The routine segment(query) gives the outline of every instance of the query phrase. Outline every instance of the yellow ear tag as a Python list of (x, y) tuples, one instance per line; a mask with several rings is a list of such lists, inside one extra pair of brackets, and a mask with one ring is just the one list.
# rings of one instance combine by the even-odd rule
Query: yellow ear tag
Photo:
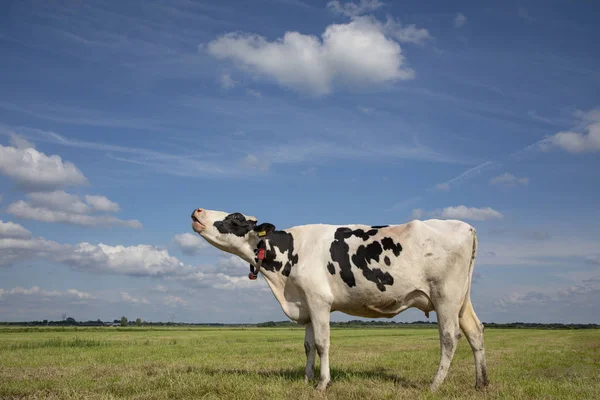
[(266, 231), (260, 231), (259, 233), (258, 231), (258, 236), (261, 237), (266, 236)]

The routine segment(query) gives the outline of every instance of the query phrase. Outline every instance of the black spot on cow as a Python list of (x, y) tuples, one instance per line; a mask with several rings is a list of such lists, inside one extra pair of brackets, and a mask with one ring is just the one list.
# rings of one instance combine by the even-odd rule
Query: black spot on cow
[(253, 220), (247, 220), (242, 213), (233, 213), (228, 215), (221, 221), (217, 221), (213, 224), (221, 234), (233, 234), (240, 237), (244, 237), (247, 233), (253, 230), (257, 222)]
[[(282, 270), (282, 274), (285, 276), (289, 276), (291, 272), (291, 268), (299, 262), (298, 254), (294, 254), (294, 239), (292, 234), (284, 231), (273, 231), (265, 238), (264, 242), (266, 249), (265, 257), (261, 266), (266, 270), (274, 272)], [(276, 249), (283, 255), (278, 258), (278, 254), (275, 249)], [(263, 244), (259, 243), (259, 247)]]
[(353, 230), (346, 227), (342, 227), (337, 229), (334, 237), (339, 237), (345, 239), (354, 236), (361, 238), (363, 241), (367, 241), (371, 237), (378, 233), (378, 229), (371, 229), (367, 231), (360, 229)]
[(379, 257), (383, 251), (382, 247), (380, 243), (375, 241), (366, 246), (362, 245), (357, 248), (356, 254), (352, 256), (352, 261), (361, 269), (368, 263), (372, 260), (379, 262)]
[(433, 253), (427, 253), (426, 252), (425, 257), (429, 257), (433, 255)]
[(352, 260), (355, 265), (361, 269), (365, 278), (377, 284), (378, 289), (381, 291), (386, 291), (385, 285), (392, 285), (394, 281), (392, 276), (388, 273), (382, 271), (378, 268), (369, 269), (369, 263), (373, 260), (379, 263), (379, 257), (382, 253), (383, 249), (381, 245), (378, 241), (375, 241), (366, 246), (362, 245), (358, 247), (356, 254), (352, 255)]
[(367, 241), (370, 237), (376, 235), (378, 231), (377, 229), (372, 229), (368, 231), (365, 232), (365, 231), (361, 229), (358, 229), (351, 232), (355, 236), (362, 238), (363, 241)]
[(402, 251), (402, 247), (400, 243), (394, 243), (393, 239), (389, 237), (386, 237), (381, 240), (384, 250), (391, 250), (396, 257), (398, 257), (399, 256), (401, 251)]
[(379, 229), (386, 228), (390, 225), (378, 225), (374, 226), (371, 226), (372, 229)]
[[(401, 248), (400, 244), (395, 244), (391, 238), (384, 238), (385, 242), (374, 241), (366, 246), (364, 245), (359, 246), (355, 254), (350, 258), (349, 245), (344, 241), (352, 236), (358, 237), (365, 241), (377, 234), (378, 230), (374, 228), (368, 231), (362, 229), (352, 230), (346, 227), (339, 227), (334, 234), (334, 240), (331, 244), (330, 249), (331, 259), (339, 264), (341, 279), (350, 287), (356, 286), (356, 282), (352, 269), (352, 263), (358, 267), (363, 273), (366, 279), (375, 283), (380, 291), (386, 291), (385, 285), (392, 285), (394, 281), (392, 276), (378, 268), (368, 268), (371, 261), (379, 262), (380, 257), (384, 250), (392, 250), (397, 257), (400, 254)], [(384, 262), (389, 266), (392, 263), (386, 255)], [(331, 273), (330, 264), (330, 262), (327, 266)]]
[(347, 243), (345, 243), (345, 239), (351, 237), (353, 232), (350, 228), (342, 227), (337, 229), (334, 235), (334, 240), (330, 247), (330, 251), (331, 257), (334, 262), (337, 262), (340, 268), (340, 275), (342, 279), (349, 287), (353, 287), (356, 285), (354, 275), (351, 270), (351, 267), (349, 254), (349, 247)]
[(384, 259), (385, 264), (388, 266), (392, 265), (391, 264), (391, 262), (388, 256), (385, 256)]
[(330, 262), (328, 262), (327, 267), (328, 270), (331, 275), (335, 275), (335, 269), (334, 265)]

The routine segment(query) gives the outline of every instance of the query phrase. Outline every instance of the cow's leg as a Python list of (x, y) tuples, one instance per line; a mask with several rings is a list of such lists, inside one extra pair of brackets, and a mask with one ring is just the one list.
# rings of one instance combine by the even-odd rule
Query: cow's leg
[(316, 349), (314, 332), (311, 321), (306, 325), (304, 346), (306, 355), (305, 380), (306, 381), (312, 380), (314, 377), (314, 367), (316, 355)]
[(468, 341), (472, 349), (474, 356), (476, 376), (476, 388), (480, 389), (488, 385), (484, 344), (483, 326), (476, 315), (472, 306), (470, 299), (466, 299), (467, 303), (463, 314), (459, 321), (460, 326)]
[(460, 306), (452, 303), (446, 304), (443, 303), (436, 305), (436, 310), (438, 322), (438, 327), (440, 339), (440, 360), (438, 369), (430, 387), (432, 391), (436, 391), (445, 380), (460, 337), (459, 320), (459, 310)]
[(319, 390), (325, 390), (330, 382), (329, 354), (330, 340), (330, 307), (326, 304), (321, 304), (310, 307), (310, 314), (311, 322), (314, 334), (315, 346), (320, 359), (320, 380), (316, 388)]

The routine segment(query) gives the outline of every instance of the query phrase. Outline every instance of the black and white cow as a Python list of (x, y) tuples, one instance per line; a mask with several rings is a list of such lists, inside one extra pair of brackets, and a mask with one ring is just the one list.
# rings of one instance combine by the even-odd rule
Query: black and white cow
[(213, 246), (238, 256), (260, 270), (284, 312), (290, 319), (306, 326), (305, 340), (306, 360), (305, 379), (312, 379), (315, 359), (317, 351), (321, 361), (319, 389), (325, 389), (330, 382), (329, 356), (330, 334), (330, 312), (338, 311), (355, 316), (372, 318), (385, 317), (390, 318), (413, 306), (425, 312), (436, 311), (441, 347), (439, 368), (430, 386), (434, 391), (445, 381), (462, 329), (474, 353), (477, 389), (487, 385), (486, 365), (484, 347), (483, 326), (474, 312), (470, 298), (471, 279), (477, 248), (475, 228), (463, 222), (454, 220), (415, 220), (401, 225), (379, 226), (353, 225), (337, 226), (318, 224), (299, 226), (277, 231), (271, 223), (258, 223), (256, 218), (236, 213), (197, 209), (192, 213), (192, 228)]

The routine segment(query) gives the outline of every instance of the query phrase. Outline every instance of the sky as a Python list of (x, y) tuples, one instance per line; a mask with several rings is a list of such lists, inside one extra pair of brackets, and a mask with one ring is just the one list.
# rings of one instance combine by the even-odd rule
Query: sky
[[(214, 322), (257, 322), (287, 319), (264, 280), (248, 281), (248, 264), (210, 246), (191, 230), (190, 213), (197, 207), (252, 215), (281, 229), (312, 223), (347, 224), (403, 224), (415, 218), (458, 218), (477, 228), (479, 247), (471, 296), (482, 322), (535, 322), (600, 323), (600, 84), (599, 5), (593, 2), (541, 1), (476, 2), (258, 0), (253, 2), (172, 0), (116, 1), (21, 1), (4, 2), (0, 25), (0, 321), (59, 320), (63, 313), (78, 320), (141, 318), (148, 321)], [(392, 318), (396, 321), (425, 320), (424, 313), (412, 309)], [(335, 312), (332, 320), (357, 319)]]

